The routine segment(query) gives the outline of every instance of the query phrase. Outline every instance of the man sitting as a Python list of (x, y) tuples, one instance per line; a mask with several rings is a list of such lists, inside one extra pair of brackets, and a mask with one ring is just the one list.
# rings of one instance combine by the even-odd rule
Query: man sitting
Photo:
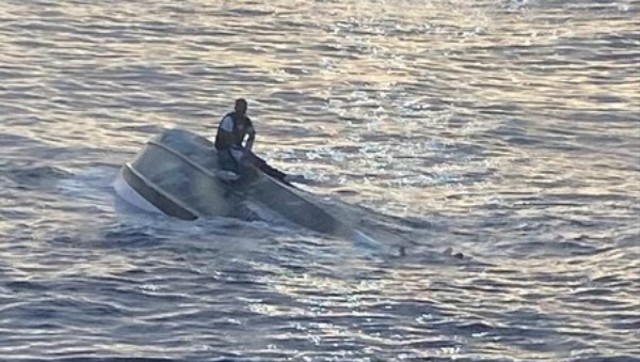
[(219, 153), (219, 157), (222, 168), (240, 174), (241, 165), (249, 164), (256, 167), (266, 174), (271, 176), (286, 183), (301, 181), (301, 177), (293, 175), (288, 175), (268, 165), (266, 161), (255, 155), (252, 151), (256, 133), (251, 120), (246, 114), (248, 106), (246, 99), (240, 98), (235, 101), (234, 111), (227, 114), (223, 117), (218, 127), (215, 143), (215, 146)]

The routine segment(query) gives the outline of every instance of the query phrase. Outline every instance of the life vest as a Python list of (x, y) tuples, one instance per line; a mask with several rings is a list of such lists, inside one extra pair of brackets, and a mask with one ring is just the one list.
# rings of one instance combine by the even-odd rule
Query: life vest
[[(221, 150), (226, 149), (233, 146), (238, 146), (242, 147), (242, 142), (247, 134), (247, 129), (252, 128), (252, 123), (249, 117), (245, 115), (245, 121), (243, 127), (239, 127), (239, 118), (236, 112), (230, 112), (223, 117), (218, 128), (216, 137), (215, 144), (216, 149)], [(232, 140), (228, 141), (225, 137), (222, 136), (223, 132), (228, 132), (221, 129), (223, 121), (226, 117), (230, 117), (233, 122), (232, 136)]]

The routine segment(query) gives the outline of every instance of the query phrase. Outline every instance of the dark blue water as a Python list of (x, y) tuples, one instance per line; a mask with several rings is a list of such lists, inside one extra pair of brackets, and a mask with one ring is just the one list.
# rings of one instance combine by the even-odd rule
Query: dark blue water
[[(640, 361), (640, 38), (638, 1), (342, 1), (209, 2), (117, 1), (108, 2), (0, 1), (0, 360), (112, 361)], [(256, 150), (277, 166), (312, 180), (304, 189), (345, 207), (382, 246), (375, 247), (319, 234), (272, 220), (254, 221), (214, 218), (188, 222), (140, 212), (115, 197), (112, 184), (122, 163), (132, 160), (145, 141), (167, 127), (178, 126), (212, 137), (217, 123), (237, 96), (247, 97), (258, 133)], [(447, 248), (465, 255), (461, 260), (443, 253)]]

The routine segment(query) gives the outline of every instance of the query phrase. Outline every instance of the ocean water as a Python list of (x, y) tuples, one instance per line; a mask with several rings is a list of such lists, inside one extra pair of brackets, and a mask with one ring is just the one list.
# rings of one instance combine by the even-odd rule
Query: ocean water
[[(639, 361), (640, 351), (640, 1), (587, 0), (404, 0), (178, 1), (0, 0), (0, 361)], [(327, 200), (344, 205), (381, 244), (372, 247), (267, 220), (257, 222), (218, 217), (189, 222), (137, 211), (117, 198), (111, 185), (121, 165), (133, 158), (145, 142), (166, 127), (179, 127), (210, 136), (235, 97), (246, 97), (258, 132), (256, 151), (281, 169), (305, 175), (311, 182), (301, 187)], [(462, 259), (448, 256), (447, 248), (465, 255)]]

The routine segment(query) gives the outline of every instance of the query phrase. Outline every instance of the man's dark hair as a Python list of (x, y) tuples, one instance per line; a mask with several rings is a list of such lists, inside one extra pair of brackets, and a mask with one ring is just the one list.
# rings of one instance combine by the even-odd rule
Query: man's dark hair
[(236, 107), (242, 105), (246, 108), (247, 104), (247, 101), (243, 98), (239, 98), (235, 100), (235, 105)]

